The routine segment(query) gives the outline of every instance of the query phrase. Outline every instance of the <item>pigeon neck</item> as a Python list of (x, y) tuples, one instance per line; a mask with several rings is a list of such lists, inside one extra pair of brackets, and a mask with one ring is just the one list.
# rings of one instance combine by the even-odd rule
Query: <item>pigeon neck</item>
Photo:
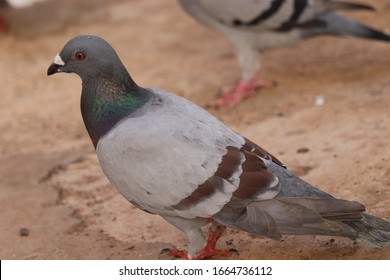
[(128, 76), (124, 81), (116, 81), (102, 77), (94, 80), (83, 80), (83, 88), (81, 98), (81, 111), (86, 128), (93, 143), (95, 148), (100, 138), (108, 132), (121, 120), (132, 115), (135, 111), (146, 103), (150, 96), (146, 90), (140, 87)]

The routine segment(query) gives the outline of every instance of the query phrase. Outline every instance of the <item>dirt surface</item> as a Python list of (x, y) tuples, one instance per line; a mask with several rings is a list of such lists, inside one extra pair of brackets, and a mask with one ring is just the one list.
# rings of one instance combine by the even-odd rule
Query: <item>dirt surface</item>
[[(46, 76), (47, 68), (56, 54), (70, 38), (78, 34), (97, 34), (107, 39), (115, 48), (135, 80), (141, 85), (164, 88), (202, 105), (213, 99), (219, 86), (236, 82), (241, 74), (231, 47), (221, 36), (197, 24), (183, 13), (175, 0), (98, 1), (50, 0), (28, 9), (6, 11), (10, 31), (0, 34), (0, 82), (1, 86), (0, 117), (0, 222), (0, 259), (170, 259), (165, 255), (158, 255), (162, 249), (173, 246), (186, 248), (185, 236), (160, 218), (136, 209), (117, 193), (102, 174), (79, 112), (80, 80), (76, 75)], [(261, 91), (237, 107), (210, 111), (233, 128), (270, 151), (303, 178), (340, 198), (359, 201), (366, 204), (368, 212), (390, 220), (390, 44), (352, 39), (320, 37), (286, 48), (270, 51), (262, 55), (262, 76), (279, 82), (275, 88)], [(278, 242), (230, 229), (221, 239), (219, 246), (235, 248), (240, 252), (230, 259), (390, 259), (390, 247), (375, 249), (346, 239), (325, 237), (287, 237)], [(386, 1), (369, 1), (377, 7), (377, 13), (354, 13), (348, 15), (384, 30), (389, 27), (390, 4)], [(316, 96), (323, 96), (324, 106), (314, 106)]]

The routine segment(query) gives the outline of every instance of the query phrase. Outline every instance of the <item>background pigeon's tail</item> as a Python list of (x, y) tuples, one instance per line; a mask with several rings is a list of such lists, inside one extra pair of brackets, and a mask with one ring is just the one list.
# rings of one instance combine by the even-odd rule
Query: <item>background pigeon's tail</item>
[[(335, 13), (328, 13), (319, 17), (316, 21), (319, 27), (317, 28), (313, 28), (314, 33), (318, 32), (320, 34), (326, 33), (334, 35), (347, 36), (358, 37), (368, 39), (378, 40), (385, 41), (390, 41), (390, 35), (370, 27), (364, 25), (347, 18), (339, 15)], [(319, 26), (324, 25), (321, 27)]]
[(326, 3), (327, 7), (332, 10), (362, 10), (375, 11), (375, 8), (369, 5), (360, 3), (345, 2), (335, 1), (330, 1)]
[(366, 214), (362, 214), (362, 219), (358, 221), (350, 221), (345, 223), (354, 229), (358, 234), (357, 239), (362, 241), (372, 246), (377, 247), (381, 247), (387, 244), (390, 244), (390, 222), (374, 216)]

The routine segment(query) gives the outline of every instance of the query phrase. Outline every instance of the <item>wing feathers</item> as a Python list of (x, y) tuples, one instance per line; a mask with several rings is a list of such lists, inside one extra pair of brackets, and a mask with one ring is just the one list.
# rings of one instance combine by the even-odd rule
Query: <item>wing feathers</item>
[[(227, 181), (232, 182), (234, 178), (238, 177), (241, 173), (241, 165), (244, 160), (244, 156), (240, 151), (238, 148), (229, 146), (227, 148), (227, 152), (222, 158), (221, 162), (218, 167), (216, 173), (215, 171), (215, 176), (217, 176), (226, 179)], [(238, 173), (240, 174), (235, 174)]]
[(276, 176), (269, 172), (264, 162), (260, 157), (253, 153), (245, 150), (241, 151), (246, 159), (242, 165), (242, 173), (240, 177), (240, 183), (237, 190), (234, 192), (234, 196), (245, 199), (248, 198), (253, 199), (257, 197), (266, 193), (272, 189), (272, 193), (273, 193), (272, 197), (277, 195), (278, 191), (273, 190), (272, 188), (278, 184), (278, 180)]
[[(196, 207), (200, 204), (210, 199), (217, 194), (225, 193), (227, 202), (229, 201), (232, 195), (232, 189), (234, 189), (233, 196), (242, 199), (246, 199), (271, 198), (276, 196), (280, 189), (277, 177), (268, 171), (264, 160), (256, 154), (245, 149), (249, 146), (240, 147), (241, 149), (232, 146), (228, 146), (225, 154), (222, 158), (216, 171), (213, 176), (200, 185), (191, 194), (184, 198), (178, 203), (172, 207), (177, 210), (185, 210)], [(229, 189), (225, 189), (226, 184), (230, 185)], [(264, 156), (269, 156), (264, 154)]]
[(285, 1), (286, 0), (276, 0), (271, 3), (271, 5), (268, 9), (264, 10), (261, 11), (260, 14), (251, 20), (247, 22), (242, 21), (242, 20), (237, 18), (232, 20), (232, 24), (235, 26), (244, 26), (242, 25), (249, 26), (253, 26), (257, 25), (271, 17), (277, 12)]
[(209, 179), (195, 190), (187, 197), (183, 199), (178, 203), (172, 207), (178, 210), (184, 210), (194, 206), (207, 199), (214, 195), (217, 190), (222, 190), (223, 186), (222, 179), (217, 177), (213, 177)]
[(278, 223), (276, 221), (270, 214), (263, 210), (259, 207), (253, 207), (251, 206), (247, 208), (247, 211), (231, 226), (242, 229), (248, 232), (258, 234), (276, 240), (281, 240), (281, 234)]
[(298, 23), (300, 18), (304, 11), (308, 3), (307, 0), (295, 0), (294, 3), (294, 8), (290, 18), (285, 22), (278, 28), (275, 30), (282, 31), (287, 31), (291, 29)]
[(258, 156), (264, 159), (273, 161), (275, 163), (282, 167), (285, 167), (281, 161), (279, 160), (274, 156), (253, 142), (246, 138), (244, 138), (245, 142), (241, 149), (242, 150), (244, 150), (255, 153)]

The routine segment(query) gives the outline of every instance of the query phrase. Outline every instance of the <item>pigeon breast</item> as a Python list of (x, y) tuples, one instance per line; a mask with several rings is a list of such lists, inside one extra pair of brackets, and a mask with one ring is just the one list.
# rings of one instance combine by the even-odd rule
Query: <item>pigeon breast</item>
[[(133, 116), (124, 119), (99, 140), (96, 151), (103, 170), (110, 181), (126, 199), (143, 209), (152, 213), (169, 214), (175, 213), (186, 218), (193, 218), (197, 216), (208, 217), (218, 212), (231, 198), (232, 194), (238, 187), (238, 177), (242, 172), (237, 168), (236, 182), (224, 180), (219, 189), (214, 189), (209, 193), (205, 193), (197, 197), (195, 191), (204, 183), (213, 176), (227, 151), (226, 147), (241, 147), (244, 143), (244, 138), (231, 130), (200, 108), (181, 98), (158, 90), (152, 90), (155, 95), (154, 99)], [(189, 197), (194, 200), (191, 207), (182, 207)]]

